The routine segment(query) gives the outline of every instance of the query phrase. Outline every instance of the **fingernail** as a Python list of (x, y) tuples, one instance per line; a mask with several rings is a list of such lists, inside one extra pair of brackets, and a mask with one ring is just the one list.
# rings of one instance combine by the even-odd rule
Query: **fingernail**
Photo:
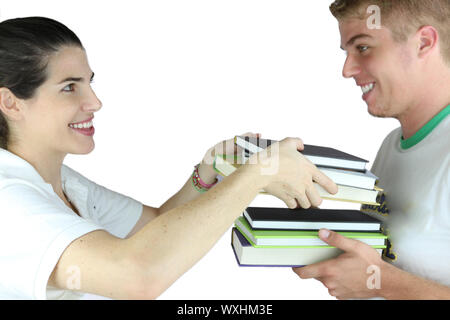
[(330, 231), (326, 229), (321, 229), (319, 232), (319, 236), (322, 238), (327, 239), (329, 237), (330, 233)]

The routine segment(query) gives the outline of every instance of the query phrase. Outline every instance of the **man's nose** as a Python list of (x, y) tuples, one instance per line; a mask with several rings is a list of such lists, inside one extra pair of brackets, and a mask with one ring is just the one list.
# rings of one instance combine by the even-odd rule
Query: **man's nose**
[(344, 64), (342, 73), (343, 77), (347, 78), (351, 78), (360, 73), (361, 71), (361, 69), (355, 58), (352, 55), (348, 54)]

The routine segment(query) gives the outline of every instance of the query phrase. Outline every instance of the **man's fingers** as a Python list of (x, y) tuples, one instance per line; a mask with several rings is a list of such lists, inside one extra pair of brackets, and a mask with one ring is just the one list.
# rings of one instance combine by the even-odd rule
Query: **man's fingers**
[(322, 229), (320, 230), (319, 231), (319, 235), (320, 239), (330, 245), (338, 248), (344, 251), (349, 252), (354, 252), (358, 250), (360, 248), (361, 242), (357, 240), (347, 238), (336, 232), (328, 230), (329, 229)]
[(303, 279), (318, 278), (323, 276), (324, 275), (323, 271), (328, 261), (324, 261), (322, 262), (321, 262), (302, 267), (297, 268), (293, 268), (293, 270), (299, 277)]

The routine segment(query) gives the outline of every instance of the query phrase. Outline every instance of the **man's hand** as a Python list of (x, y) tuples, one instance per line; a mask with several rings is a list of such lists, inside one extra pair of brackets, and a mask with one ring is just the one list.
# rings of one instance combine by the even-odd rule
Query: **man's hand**
[(381, 287), (381, 273), (387, 263), (382, 260), (378, 252), (365, 243), (355, 240), (347, 238), (335, 232), (324, 229), (319, 230), (319, 237), (325, 242), (344, 251), (344, 252), (336, 258), (300, 268), (293, 268), (293, 271), (299, 275), (302, 279), (314, 278), (320, 281), (328, 288), (329, 294), (339, 299), (381, 297), (380, 291)]

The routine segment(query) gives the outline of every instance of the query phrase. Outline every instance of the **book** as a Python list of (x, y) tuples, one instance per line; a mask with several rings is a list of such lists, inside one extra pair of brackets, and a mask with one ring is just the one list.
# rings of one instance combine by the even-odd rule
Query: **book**
[(365, 189), (373, 190), (376, 184), (378, 177), (374, 175), (371, 171), (365, 170), (364, 172), (351, 170), (330, 168), (322, 167), (318, 167), (319, 170), (326, 175), (337, 184)]
[[(320, 239), (318, 235), (318, 230), (284, 230), (262, 229), (252, 229), (246, 219), (242, 216), (235, 220), (235, 226), (254, 247), (264, 246), (283, 247), (288, 247), (299, 246), (304, 247), (329, 246), (328, 244)], [(375, 246), (384, 247), (386, 236), (379, 232), (350, 232), (336, 231), (340, 234), (348, 238), (358, 240), (371, 246)]]
[(263, 207), (248, 207), (243, 214), (246, 220), (252, 229), (268, 229), (317, 230), (324, 228), (335, 231), (357, 231), (372, 232), (379, 231), (381, 227), (382, 222), (358, 210), (336, 209), (322, 209), (316, 208), (300, 209), (277, 208)]
[[(331, 179), (337, 184), (356, 187), (370, 190), (374, 189), (376, 181), (378, 180), (378, 177), (368, 170), (366, 170), (363, 172), (345, 169), (339, 169), (323, 167), (318, 167), (319, 170), (326, 175)], [(217, 163), (216, 170), (219, 174), (222, 173), (222, 175), (229, 175), (246, 161), (243, 156), (229, 156), (228, 158), (224, 155), (218, 155), (219, 159), (215, 162)]]
[[(344, 252), (336, 247), (284, 247), (280, 248), (268, 247), (253, 247), (248, 241), (236, 228), (233, 228), (231, 245), (236, 259), (239, 266), (268, 267), (299, 267), (316, 263), (326, 260), (334, 258)], [(377, 251), (381, 256), (382, 248), (376, 248)]]
[[(320, 196), (324, 199), (358, 203), (376, 206), (380, 206), (377, 202), (377, 197), (381, 189), (377, 188), (371, 189), (367, 189), (337, 184), (338, 186), (338, 192), (333, 195), (328, 192), (318, 184), (314, 183), (315, 186)], [(242, 163), (241, 157), (235, 157), (231, 162), (227, 161), (227, 158), (222, 155), (216, 155), (213, 166), (216, 172), (225, 177), (233, 173)], [(261, 193), (265, 193), (262, 189)]]
[(239, 146), (245, 150), (248, 155), (259, 152), (270, 146), (272, 143), (277, 142), (276, 140), (268, 139), (264, 139), (257, 137), (239, 136), (235, 136), (234, 140), (235, 144)]
[(331, 194), (318, 184), (314, 182), (314, 185), (320, 196), (324, 199), (340, 201), (357, 203), (371, 205), (375, 206), (379, 206), (377, 199), (379, 192), (383, 190), (376, 188), (372, 190), (341, 185), (337, 185), (338, 187), (338, 192), (335, 194)]
[[(350, 169), (365, 172), (365, 167), (368, 162), (369, 161), (333, 148), (313, 145), (304, 144), (304, 150), (299, 151), (308, 159), (317, 166), (345, 169)], [(236, 144), (245, 150), (247, 156), (261, 151), (273, 144), (277, 140), (264, 139), (253, 137), (246, 137), (236, 136), (234, 140)]]

